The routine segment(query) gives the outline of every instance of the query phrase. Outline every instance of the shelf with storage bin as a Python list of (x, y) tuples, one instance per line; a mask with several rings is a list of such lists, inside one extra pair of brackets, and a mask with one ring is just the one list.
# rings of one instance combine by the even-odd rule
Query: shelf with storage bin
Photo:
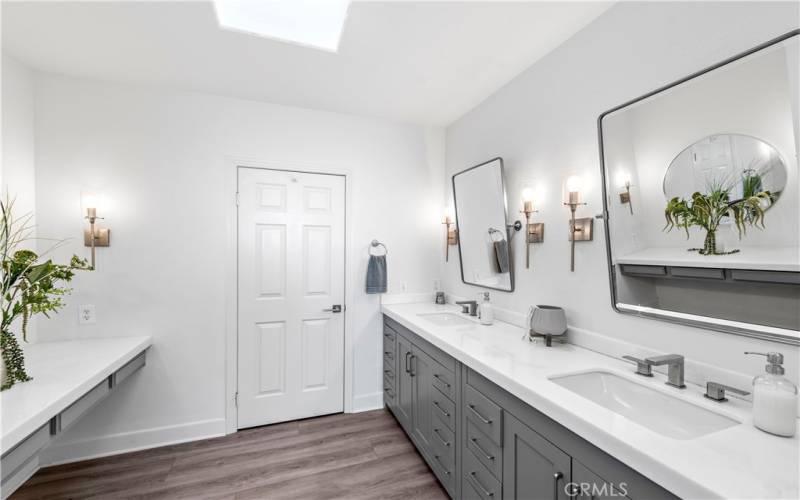
[(648, 248), (614, 259), (622, 275), (652, 278), (682, 278), (719, 280), (724, 281), (793, 284), (800, 284), (800, 247), (750, 247), (733, 254), (723, 255), (707, 256), (680, 248)]

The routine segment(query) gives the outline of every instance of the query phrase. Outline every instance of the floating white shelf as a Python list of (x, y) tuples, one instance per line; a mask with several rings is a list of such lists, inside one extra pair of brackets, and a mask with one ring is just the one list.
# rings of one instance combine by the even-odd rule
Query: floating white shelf
[(655, 247), (648, 248), (615, 258), (615, 263), (632, 265), (682, 267), (773, 271), (800, 272), (800, 247), (743, 247), (736, 254), (708, 256), (680, 247)]

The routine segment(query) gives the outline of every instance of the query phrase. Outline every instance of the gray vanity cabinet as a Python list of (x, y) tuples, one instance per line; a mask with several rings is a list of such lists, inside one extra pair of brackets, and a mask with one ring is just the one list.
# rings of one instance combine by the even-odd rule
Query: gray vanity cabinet
[(572, 492), (575, 499), (584, 500), (620, 500), (631, 499), (627, 495), (627, 485), (623, 484), (611, 484), (603, 479), (576, 460), (573, 460), (572, 469), (572, 481), (575, 486)]
[(493, 500), (505, 499), (524, 500), (534, 499), (563, 500), (574, 498), (585, 500), (595, 499), (673, 500), (677, 497), (465, 365), (390, 318), (386, 317), (384, 331), (385, 402), (450, 496), (454, 498)]
[(413, 419), (413, 435), (425, 450), (431, 450), (431, 441), (433, 437), (433, 415), (431, 409), (433, 398), (432, 392), (435, 390), (433, 385), (432, 368), (434, 361), (423, 351), (413, 345), (410, 363), (411, 375), (413, 379), (413, 401), (412, 405)]
[(410, 369), (411, 357), (413, 354), (412, 345), (408, 339), (402, 335), (397, 335), (397, 361), (398, 365), (396, 379), (396, 404), (394, 411), (397, 420), (408, 434), (413, 434), (413, 414), (414, 392), (414, 378)]
[(564, 487), (572, 481), (571, 474), (571, 457), (507, 412), (504, 416), (502, 499), (534, 499), (563, 500), (569, 498)]

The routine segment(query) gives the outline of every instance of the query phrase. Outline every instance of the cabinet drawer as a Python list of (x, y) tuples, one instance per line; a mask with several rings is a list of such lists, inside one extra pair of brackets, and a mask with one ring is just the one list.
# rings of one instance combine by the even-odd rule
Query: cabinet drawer
[(670, 267), (670, 274), (675, 277), (697, 278), (704, 279), (713, 279), (722, 280), (725, 278), (723, 269), (715, 268), (702, 268), (680, 267)]
[(396, 403), (396, 393), (395, 388), (384, 384), (384, 390), (383, 394), (384, 398), (384, 404), (387, 406), (394, 407)]
[(441, 391), (446, 396), (451, 400), (455, 400), (455, 375), (437, 363), (434, 363), (432, 368), (433, 370), (433, 385)]
[(467, 421), (467, 436), (466, 447), (471, 450), (477, 459), (498, 479), (502, 478), (502, 448), (495, 443), (481, 431), (477, 429), (474, 423)]
[[(478, 492), (478, 491), (471, 480), (467, 479), (466, 474), (462, 480), (462, 491), (461, 500), (482, 500), (486, 498), (484, 494)], [(492, 500), (499, 500), (493, 497), (492, 497)]]
[(383, 360), (392, 363), (397, 357), (396, 352), (393, 345), (389, 345), (383, 344)]
[(383, 372), (385, 378), (392, 381), (394, 385), (396, 378), (396, 374), (395, 365), (394, 361), (384, 359)]
[(454, 468), (452, 465), (445, 463), (446, 458), (431, 450), (431, 459), (432, 461), (431, 468), (439, 480), (442, 485), (447, 491), (452, 498), (454, 495), (454, 488), (455, 484), (454, 479)]
[(455, 430), (455, 404), (437, 389), (434, 387), (431, 392), (431, 412), (438, 417), (441, 421), (445, 423), (448, 428), (453, 431)]
[(448, 427), (444, 421), (436, 416), (434, 416), (433, 420), (431, 441), (433, 449), (439, 454), (447, 457), (452, 470), (455, 461), (455, 433)]
[(478, 497), (488, 500), (495, 500), (501, 498), (501, 484), (481, 463), (470, 450), (463, 451), (463, 464), (464, 478), (465, 482), (469, 483), (480, 496)]
[(109, 378), (104, 380), (75, 402), (59, 414), (57, 418), (57, 431), (60, 432), (66, 429), (92, 407), (106, 396), (110, 391)]
[(0, 464), (2, 467), (2, 480), (4, 481), (48, 444), (50, 440), (50, 428), (49, 423), (39, 428), (8, 452), (3, 455)]
[(470, 421), (496, 444), (499, 446), (502, 445), (502, 409), (473, 387), (468, 384), (464, 386), (464, 401), (466, 418)]
[(146, 352), (142, 352), (113, 374), (113, 387), (121, 383), (146, 364)]
[(396, 332), (387, 325), (384, 325), (384, 329), (383, 333), (384, 339), (384, 343), (389, 343), (393, 344), (395, 342), (396, 338)]
[(384, 332), (388, 326), (392, 331), (401, 335), (405, 335), (410, 341), (426, 353), (446, 369), (454, 373), (456, 370), (456, 360), (451, 356), (401, 325), (391, 318), (384, 316)]

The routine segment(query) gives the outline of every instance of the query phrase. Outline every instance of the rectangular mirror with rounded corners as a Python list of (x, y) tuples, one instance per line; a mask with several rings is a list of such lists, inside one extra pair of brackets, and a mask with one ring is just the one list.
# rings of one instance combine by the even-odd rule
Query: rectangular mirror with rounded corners
[(598, 119), (601, 167), (603, 176), (605, 229), (613, 307), (619, 312), (798, 345), (800, 341), (800, 203), (797, 153), (800, 148), (798, 118), (800, 30), (794, 31), (604, 113)]
[(455, 208), (462, 281), (467, 284), (509, 292), (514, 290), (514, 277), (510, 243), (511, 235), (507, 226), (507, 202), (502, 158), (495, 158), (453, 175), (452, 180)]

